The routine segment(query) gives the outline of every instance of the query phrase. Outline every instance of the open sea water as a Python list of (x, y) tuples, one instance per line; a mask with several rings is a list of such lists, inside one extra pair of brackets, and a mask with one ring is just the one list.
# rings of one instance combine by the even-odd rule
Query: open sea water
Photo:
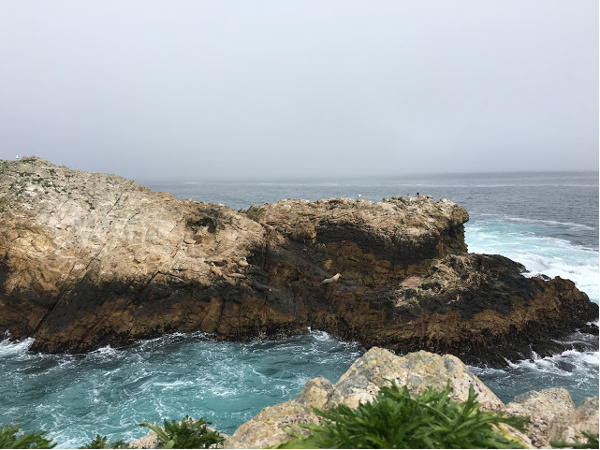
[[(19, 342), (0, 341), (0, 424), (20, 424), (26, 430), (50, 430), (49, 436), (61, 447), (72, 448), (85, 445), (98, 433), (114, 439), (132, 440), (147, 433), (148, 429), (139, 427), (138, 423), (205, 416), (221, 432), (230, 433), (264, 407), (295, 397), (309, 379), (321, 375), (335, 382), (364, 350), (355, 343), (340, 341), (315, 329), (310, 334), (277, 341), (242, 343), (217, 342), (203, 333), (174, 334), (136, 344), (124, 349), (103, 348), (85, 355), (47, 355), (28, 352), (32, 339)], [(467, 174), (333, 180), (237, 181), (137, 181), (155, 191), (169, 192), (178, 198), (224, 204), (238, 209), (286, 198), (316, 199), (338, 197), (360, 198), (377, 201), (392, 196), (427, 194), (437, 199), (447, 198), (465, 207), (471, 216), (466, 228), (466, 240), (471, 252), (501, 254), (524, 264), (531, 275), (542, 274), (572, 279), (597, 304), (599, 299), (598, 204), (599, 195), (598, 172), (581, 173), (535, 173)], [(505, 403), (524, 392), (552, 387), (565, 387), (578, 405), (585, 397), (599, 395), (599, 353), (569, 350), (551, 357), (510, 362), (508, 369), (471, 368)], [(597, 341), (597, 337), (575, 333), (567, 341)]]

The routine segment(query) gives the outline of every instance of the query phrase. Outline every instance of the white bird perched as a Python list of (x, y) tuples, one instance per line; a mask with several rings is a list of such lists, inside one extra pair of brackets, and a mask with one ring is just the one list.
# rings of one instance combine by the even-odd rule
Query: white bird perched
[(16, 155), (16, 160), (19, 160), (19, 155)]
[(231, 273), (227, 276), (229, 277), (239, 279), (245, 279), (247, 278), (246, 275), (239, 273)]
[(238, 261), (238, 265), (241, 267), (247, 267), (249, 264), (246, 259), (246, 257), (241, 257)]
[(221, 277), (223, 276), (223, 274), (220, 268), (216, 266), (213, 262), (208, 263), (210, 267), (210, 271), (214, 274)]
[(326, 279), (321, 282), (321, 286), (323, 284), (327, 284), (335, 282), (341, 277), (341, 274), (339, 273), (335, 273), (337, 274), (330, 278), (328, 278)]

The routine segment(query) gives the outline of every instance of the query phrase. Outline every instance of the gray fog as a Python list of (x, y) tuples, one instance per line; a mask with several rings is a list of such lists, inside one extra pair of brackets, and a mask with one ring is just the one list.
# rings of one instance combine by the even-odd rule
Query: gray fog
[(14, 159), (16, 155), (37, 155), (59, 165), (141, 179), (265, 178), (366, 176), (450, 172), (598, 170), (599, 149), (598, 80), (598, 0), (376, 0), (279, 0), (159, 1), (1, 0), (0, 5), (0, 159)]

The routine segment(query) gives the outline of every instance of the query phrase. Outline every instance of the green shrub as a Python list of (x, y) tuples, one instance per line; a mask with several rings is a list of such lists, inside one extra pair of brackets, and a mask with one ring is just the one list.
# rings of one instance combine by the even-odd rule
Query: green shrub
[(128, 443), (124, 442), (123, 440), (119, 440), (111, 442), (109, 441), (108, 437), (104, 436), (97, 435), (90, 443), (83, 447), (80, 448), (85, 449), (121, 449), (128, 448)]
[(20, 427), (19, 425), (10, 426), (5, 424), (0, 430), (0, 449), (47, 449), (54, 448), (56, 444), (52, 444), (50, 440), (46, 439), (47, 431), (38, 433), (34, 432), (24, 433), (19, 433)]
[(552, 441), (551, 443), (552, 447), (559, 448), (569, 448), (580, 449), (591, 448), (596, 449), (600, 448), (600, 444), (599, 440), (600, 436), (599, 434), (594, 435), (590, 433), (583, 432), (584, 436), (587, 438), (587, 442), (577, 442), (569, 443), (562, 441)]
[(295, 439), (280, 444), (277, 448), (486, 448), (524, 448), (521, 442), (493, 428), (493, 425), (507, 424), (521, 430), (529, 419), (516, 417), (505, 417), (493, 412), (480, 410), (473, 387), (470, 388), (467, 401), (462, 403), (455, 402), (449, 397), (453, 389), (449, 386), (443, 391), (436, 391), (430, 387), (423, 393), (412, 399), (406, 387), (401, 390), (393, 382), (391, 387), (383, 387), (373, 401), (360, 405), (355, 411), (342, 404), (326, 413), (313, 407), (314, 412), (321, 417), (319, 425), (302, 425), (312, 432), (307, 436), (301, 436), (298, 432)]
[(141, 426), (147, 427), (158, 434), (158, 443), (157, 448), (194, 448), (196, 449), (216, 447), (222, 446), (224, 439), (218, 432), (207, 428), (213, 422), (207, 422), (204, 417), (196, 421), (190, 418), (186, 415), (181, 422), (163, 420), (165, 426), (162, 428), (157, 424), (142, 423)]

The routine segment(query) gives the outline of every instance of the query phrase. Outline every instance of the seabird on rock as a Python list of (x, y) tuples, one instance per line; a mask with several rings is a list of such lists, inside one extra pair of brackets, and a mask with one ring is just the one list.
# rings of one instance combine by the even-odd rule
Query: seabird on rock
[(246, 257), (241, 257), (238, 261), (238, 265), (241, 267), (247, 267), (249, 264), (246, 259)]
[(342, 276), (340, 275), (342, 274), (338, 273), (337, 274), (330, 278), (328, 278), (322, 281), (321, 284), (327, 284), (335, 282)]
[(235, 272), (228, 275), (228, 277), (239, 279), (245, 279), (247, 278), (246, 275), (239, 273)]
[(208, 263), (210, 267), (210, 271), (214, 274), (221, 277), (223, 276), (223, 274), (220, 268), (216, 266), (213, 262)]

